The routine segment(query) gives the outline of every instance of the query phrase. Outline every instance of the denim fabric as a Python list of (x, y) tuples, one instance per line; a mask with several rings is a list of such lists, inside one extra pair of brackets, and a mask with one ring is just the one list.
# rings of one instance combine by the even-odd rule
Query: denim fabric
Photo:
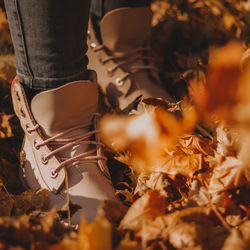
[(86, 54), (87, 49), (86, 38), (89, 13), (90, 4), (90, 0), (75, 0), (71, 1), (67, 0), (5, 0), (5, 5), (11, 32), (15, 53), (15, 62), (18, 76), (23, 84), (30, 88), (43, 90), (53, 88), (64, 84), (70, 81), (85, 79), (85, 73), (88, 61)]
[[(88, 59), (86, 55), (87, 47), (86, 41), (90, 4), (90, 0), (75, 0), (71, 1), (67, 0), (5, 0), (5, 5), (15, 52), (15, 61), (17, 72), (21, 82), (28, 88), (39, 90), (44, 90), (57, 87), (72, 81), (85, 79), (85, 75)], [(121, 7), (137, 6), (145, 6), (150, 4), (150, 0), (92, 0), (92, 12), (102, 17), (107, 12), (113, 9)]]
[(108, 12), (117, 8), (126, 7), (135, 7), (150, 6), (152, 0), (92, 0), (91, 3), (91, 14), (96, 16), (96, 18), (100, 19)]

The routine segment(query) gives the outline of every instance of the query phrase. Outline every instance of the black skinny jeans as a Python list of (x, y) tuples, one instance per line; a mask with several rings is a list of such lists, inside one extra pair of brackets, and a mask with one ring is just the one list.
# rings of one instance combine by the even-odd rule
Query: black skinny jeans
[[(80, 80), (84, 80), (88, 61), (86, 54), (87, 48), (86, 39), (90, 5), (90, 0), (5, 0), (5, 5), (15, 52), (15, 61), (17, 72), (21, 82), (28, 88), (36, 90), (44, 90), (57, 87), (71, 81)], [(101, 19), (108, 11), (122, 7), (131, 7), (148, 6), (151, 0), (92, 0), (92, 14), (97, 18)]]

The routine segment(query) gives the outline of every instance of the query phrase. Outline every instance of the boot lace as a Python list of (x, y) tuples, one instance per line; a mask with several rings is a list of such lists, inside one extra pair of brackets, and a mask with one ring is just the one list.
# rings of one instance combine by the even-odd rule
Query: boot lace
[[(85, 152), (69, 158), (59, 157), (61, 163), (56, 167), (52, 169), (51, 176), (52, 178), (56, 178), (60, 169), (64, 167), (70, 167), (79, 164), (80, 162), (84, 162), (102, 160), (108, 160), (104, 155), (98, 155), (97, 146), (104, 147), (104, 144), (98, 141), (90, 140), (90, 138), (100, 132), (100, 129), (95, 129), (86, 133), (82, 135), (67, 139), (62, 137), (72, 132), (82, 128), (88, 128), (92, 122), (73, 127), (46, 139), (41, 142), (35, 141), (35, 148), (38, 149), (44, 145), (48, 145), (52, 150), (51, 152), (43, 156), (42, 161), (46, 165), (51, 157), (68, 148), (73, 146), (82, 144), (91, 145), (97, 145), (94, 149), (89, 150)], [(30, 133), (40, 128), (39, 124), (37, 124), (33, 127), (28, 127), (26, 131)], [(109, 175), (105, 169), (100, 169), (106, 174), (104, 175)], [(100, 116), (100, 114), (95, 114), (95, 116)]]
[[(106, 56), (105, 58), (101, 59), (101, 63), (105, 64), (106, 63), (112, 60), (114, 62), (114, 66), (113, 66), (107, 69), (109, 73), (113, 73), (117, 68), (121, 67), (126, 64), (131, 63), (138, 60), (147, 60), (149, 61), (149, 65), (144, 64), (131, 66), (124, 75), (123, 75), (119, 78), (117, 78), (116, 83), (119, 85), (123, 85), (124, 80), (130, 76), (140, 71), (145, 70), (150, 70), (154, 71), (158, 73), (159, 72), (158, 68), (153, 65), (154, 58), (150, 56), (145, 55), (145, 51), (146, 53), (152, 49), (149, 47), (141, 47), (126, 53), (124, 52), (115, 52), (110, 56)], [(96, 52), (102, 50), (107, 50), (107, 48), (103, 45), (95, 45), (92, 49)]]

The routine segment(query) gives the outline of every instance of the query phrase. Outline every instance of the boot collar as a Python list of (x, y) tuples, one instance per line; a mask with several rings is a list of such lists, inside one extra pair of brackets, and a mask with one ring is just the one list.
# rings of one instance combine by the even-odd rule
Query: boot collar
[(151, 27), (152, 13), (149, 7), (137, 7), (135, 8), (122, 8), (116, 9), (107, 13), (103, 18), (100, 25), (101, 35), (103, 43), (109, 50), (119, 52), (127, 52), (136, 48), (142, 47), (145, 40), (149, 38), (151, 34)]

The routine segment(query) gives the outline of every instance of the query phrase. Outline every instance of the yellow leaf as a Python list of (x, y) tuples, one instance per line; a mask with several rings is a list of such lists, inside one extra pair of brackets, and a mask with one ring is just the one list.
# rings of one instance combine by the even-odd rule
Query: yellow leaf
[(86, 250), (111, 250), (112, 245), (111, 240), (111, 231), (112, 227), (108, 220), (106, 219), (102, 210), (99, 210), (99, 213), (94, 222), (90, 223), (89, 223), (83, 218), (80, 224), (78, 238), (79, 236), (79, 249)]

